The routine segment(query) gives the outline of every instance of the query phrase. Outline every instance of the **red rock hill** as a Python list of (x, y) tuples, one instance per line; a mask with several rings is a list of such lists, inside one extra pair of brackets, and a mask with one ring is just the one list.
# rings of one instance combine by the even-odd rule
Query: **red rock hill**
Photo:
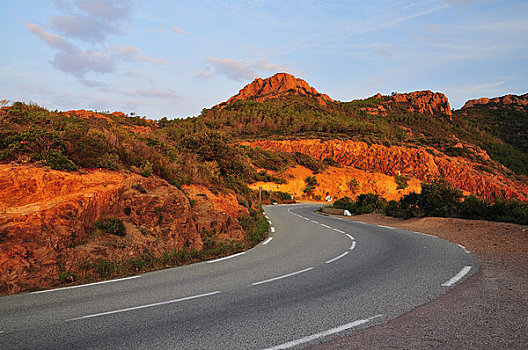
[(287, 73), (277, 73), (271, 77), (264, 79), (258, 78), (240, 90), (238, 94), (230, 98), (226, 103), (228, 104), (240, 100), (249, 100), (251, 99), (259, 101), (280, 97), (288, 94), (311, 96), (315, 98), (320, 105), (326, 105), (326, 101), (333, 101), (330, 97), (325, 94), (321, 94), (312, 87), (305, 81), (295, 77)]
[(461, 109), (467, 109), (479, 105), (485, 105), (493, 109), (504, 108), (511, 109), (519, 111), (528, 112), (528, 93), (523, 95), (507, 95), (500, 97), (490, 99), (486, 98), (481, 98), (467, 101)]
[[(382, 102), (377, 106), (364, 108), (368, 113), (386, 115), (388, 110), (391, 110), (398, 105), (406, 105), (407, 112), (429, 113), (433, 115), (437, 113), (443, 113), (450, 116), (452, 115), (448, 99), (444, 94), (427, 90), (423, 91), (417, 91), (409, 93), (396, 93), (390, 96), (387, 100)], [(377, 94), (371, 98), (381, 98), (382, 94)]]
[(498, 196), (523, 200), (528, 199), (528, 186), (524, 183), (516, 182), (499, 174), (492, 174), (478, 170), (478, 165), (459, 157), (452, 157), (444, 156), (437, 150), (422, 147), (414, 148), (399, 146), (369, 145), (363, 142), (335, 140), (323, 141), (315, 138), (315, 140), (255, 141), (248, 144), (252, 147), (259, 147), (266, 150), (277, 150), (287, 152), (299, 152), (307, 154), (320, 160), (331, 158), (339, 164), (368, 171), (370, 170), (391, 176), (402, 173), (422, 181), (427, 181), (429, 177), (443, 177), (454, 186), (470, 193), (492, 200)]

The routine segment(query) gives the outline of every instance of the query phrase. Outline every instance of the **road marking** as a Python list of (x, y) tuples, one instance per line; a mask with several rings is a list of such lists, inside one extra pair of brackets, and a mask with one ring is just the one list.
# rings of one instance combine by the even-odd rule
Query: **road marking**
[(261, 281), (252, 283), (253, 286), (262, 284), (278, 280), (289, 277), (299, 274), (309, 271), (313, 269), (313, 267), (311, 267), (300, 271), (298, 271), (284, 275), (273, 278), (266, 280)]
[(348, 236), (353, 242), (355, 239), (355, 238), (349, 234), (346, 234), (346, 236)]
[(67, 321), (72, 321), (90, 318), (96, 317), (125, 312), (164, 305), (195, 299), (218, 294), (221, 292), (219, 291), (212, 292), (198, 295), (196, 295), (182, 298), (178, 299), (161, 302), (150, 304), (122, 309), (105, 312), (94, 314), (79, 317), (66, 320)]
[(264, 215), (268, 220), (269, 218), (267, 214)]
[(263, 243), (263, 245), (267, 245), (273, 238), (274, 237), (268, 237)]
[(354, 249), (356, 245), (356, 241), (353, 241), (349, 249), (349, 250), (353, 250)]
[(270, 230), (273, 234), (275, 232), (275, 228), (272, 226), (271, 228), (270, 226)]
[(102, 284), (117, 282), (139, 278), (142, 276), (130, 276), (132, 277), (128, 277), (117, 279), (103, 281), (80, 285), (71, 286), (67, 287), (46, 290), (31, 292), (31, 294), (38, 294), (52, 292), (60, 291), (61, 290), (72, 289), (91, 286)]
[(327, 264), (331, 263), (347, 255), (349, 253), (348, 251), (336, 257), (325, 262)]
[(207, 261), (207, 263), (213, 263), (223, 261), (229, 259), (245, 254), (247, 252), (242, 252), (235, 254), (231, 255), (221, 258), (213, 260)]
[(387, 228), (385, 229), (390, 229), (394, 230), (396, 228), (382, 225), (377, 225), (378, 227)]
[(320, 223), (314, 220), (310, 220), (312, 223), (318, 224)]
[(349, 329), (354, 328), (359, 326), (371, 322), (373, 319), (384, 316), (380, 314), (381, 315), (376, 315), (366, 319), (358, 320), (346, 324), (338, 327), (333, 328), (328, 330), (295, 340), (288, 342), (272, 347), (263, 350), (274, 350), (287, 349), (325, 337), (331, 335), (342, 332)]
[(344, 234), (345, 232), (341, 230), (334, 228), (332, 229), (337, 232), (342, 233)]
[(453, 285), (459, 281), (461, 279), (471, 270), (472, 266), (465, 266), (463, 269), (448, 281), (442, 284), (442, 286), (449, 287)]
[(269, 219), (268, 221), (271, 226), (272, 222), (271, 219), (270, 221)]
[(465, 253), (470, 254), (470, 252), (467, 248), (460, 244), (457, 244), (459, 247), (463, 249)]
[(311, 220), (309, 218), (305, 217), (303, 217), (303, 219), (307, 220)]
[(331, 227), (327, 225), (324, 224), (320, 224), (321, 226), (331, 229)]

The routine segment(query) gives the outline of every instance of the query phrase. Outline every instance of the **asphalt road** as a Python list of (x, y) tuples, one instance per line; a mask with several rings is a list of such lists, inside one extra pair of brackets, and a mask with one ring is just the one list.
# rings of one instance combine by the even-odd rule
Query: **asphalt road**
[(154, 349), (284, 349), (311, 344), (387, 321), (437, 297), (477, 270), (477, 261), (462, 247), (437, 238), (412, 232), (346, 221), (313, 213), (316, 206), (304, 204), (285, 206), (269, 206), (265, 210), (272, 224), (270, 238), (247, 252), (224, 259), (153, 272), (130, 278), (103, 283), (0, 298), (0, 349), (6, 349)]

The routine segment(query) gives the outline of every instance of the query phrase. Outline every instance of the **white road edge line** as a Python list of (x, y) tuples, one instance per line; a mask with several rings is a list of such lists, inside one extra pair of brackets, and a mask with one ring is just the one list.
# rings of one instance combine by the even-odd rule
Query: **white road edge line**
[(345, 232), (341, 230), (334, 228), (333, 229), (334, 231), (344, 234)]
[(83, 316), (66, 320), (67, 321), (72, 321), (90, 318), (102, 316), (112, 314), (125, 312), (130, 311), (147, 308), (158, 306), (179, 302), (210, 296), (221, 293), (220, 291), (213, 292), (197, 295), (167, 301), (150, 304), (122, 309), (116, 310), (100, 313)]
[(441, 285), (448, 288), (456, 283), (466, 275), (472, 268), (472, 266), (465, 266), (461, 271), (456, 274), (456, 275), (446, 282)]
[(355, 240), (355, 238), (349, 234), (344, 234), (347, 236), (353, 241)]
[(349, 249), (349, 250), (353, 250), (354, 249), (356, 245), (356, 241), (353, 241)]
[(263, 350), (274, 350), (287, 349), (306, 343), (331, 335), (342, 332), (349, 329), (354, 328), (367, 323), (378, 317), (384, 316), (380, 314), (370, 317), (366, 319), (358, 320), (328, 330), (285, 343), (272, 347)]
[(275, 232), (275, 228), (272, 226), (271, 228), (270, 226), (270, 230), (273, 234)]
[(314, 220), (310, 220), (312, 223), (319, 224), (319, 222)]
[(383, 228), (395, 230), (395, 229), (396, 228), (387, 226), (381, 225), (377, 225), (378, 227), (382, 227)]
[(457, 244), (459, 247), (463, 249), (465, 253), (470, 254), (470, 252), (467, 248), (460, 244)]
[(293, 276), (299, 274), (309, 271), (313, 269), (313, 267), (311, 267), (300, 271), (298, 271), (284, 275), (273, 278), (266, 280), (261, 281), (252, 283), (253, 287), (254, 286), (270, 282)]
[(303, 219), (307, 220), (311, 220), (309, 218), (305, 217), (303, 217)]
[(224, 257), (218, 259), (206, 261), (208, 263), (213, 263), (223, 261), (229, 259), (245, 254), (247, 252), (241, 252), (239, 253), (238, 253)]
[(433, 238), (439, 238), (437, 237), (436, 236), (424, 233), (414, 231), (416, 232), (414, 233), (418, 233), (417, 234)]
[(331, 227), (327, 225), (324, 224), (320, 224), (321, 226), (331, 229)]
[(263, 245), (267, 245), (273, 238), (274, 237), (268, 237), (263, 243)]
[(117, 279), (103, 281), (86, 284), (72, 286), (60, 288), (45, 290), (32, 292), (29, 294), (39, 294), (43, 293), (54, 292), (62, 290), (79, 288), (102, 284), (117, 282), (139, 278), (142, 276), (130, 276), (132, 277), (128, 277)]
[(325, 262), (327, 264), (331, 263), (345, 256), (350, 252), (347, 251), (342, 254), (336, 257)]

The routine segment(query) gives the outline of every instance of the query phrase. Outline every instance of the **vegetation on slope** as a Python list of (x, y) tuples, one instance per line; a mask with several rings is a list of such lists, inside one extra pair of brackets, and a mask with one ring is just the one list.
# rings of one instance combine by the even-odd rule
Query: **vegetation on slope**
[(453, 187), (448, 183), (440, 179), (423, 185), (421, 193), (412, 192), (404, 196), (398, 201), (387, 201), (378, 195), (372, 194), (360, 194), (355, 201), (348, 197), (341, 198), (335, 201), (332, 207), (346, 210), (355, 215), (376, 212), (390, 216), (404, 218), (433, 216), (438, 217), (452, 217), (470, 219), (480, 219), (492, 221), (497, 221), (528, 225), (528, 204), (512, 199), (497, 198), (493, 203), (472, 195), (464, 197), (461, 191)]

